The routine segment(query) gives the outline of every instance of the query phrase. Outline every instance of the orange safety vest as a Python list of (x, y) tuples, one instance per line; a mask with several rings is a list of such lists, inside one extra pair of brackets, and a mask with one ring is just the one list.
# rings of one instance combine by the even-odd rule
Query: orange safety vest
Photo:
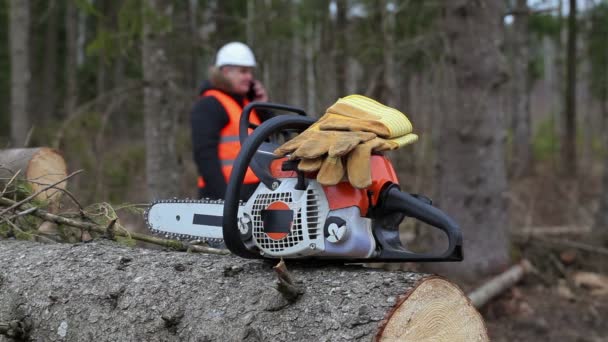
[[(233, 166), (235, 160), (239, 152), (241, 147), (239, 139), (239, 123), (243, 107), (233, 98), (229, 95), (219, 90), (211, 89), (201, 94), (201, 97), (209, 96), (213, 96), (220, 102), (227, 113), (229, 118), (229, 123), (220, 131), (220, 142), (218, 148), (218, 155), (221, 162), (223, 172), (226, 182), (228, 182)], [(254, 184), (260, 181), (250, 168), (248, 168), (244, 180), (244, 184)], [(254, 109), (249, 118), (249, 121), (254, 124), (259, 125), (261, 122), (257, 114)], [(199, 188), (205, 188), (205, 180), (199, 175), (197, 184)], [(244, 98), (244, 107), (250, 102)], [(250, 134), (253, 129), (249, 129)]]

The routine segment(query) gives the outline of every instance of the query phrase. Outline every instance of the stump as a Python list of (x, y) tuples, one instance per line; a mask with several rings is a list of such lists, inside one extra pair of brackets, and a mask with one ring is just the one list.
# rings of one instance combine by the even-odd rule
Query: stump
[[(302, 294), (294, 300), (287, 300), (276, 288), (277, 277), (272, 267), (276, 262), (243, 259), (232, 256), (203, 255), (127, 248), (108, 241), (74, 245), (61, 244), (45, 245), (29, 242), (0, 240), (0, 323), (28, 321), (27, 339), (50, 341), (372, 341), (487, 341), (488, 337), (482, 318), (457, 286), (445, 279), (426, 274), (400, 271), (386, 271), (353, 265), (313, 266), (286, 261), (291, 277)], [(9, 341), (0, 334), (0, 342)]]
[[(21, 148), (0, 150), (0, 185), (6, 184), (16, 172), (20, 171), (19, 175), (17, 179), (26, 180), (34, 193), (35, 192), (66, 177), (67, 175), (67, 166), (65, 160), (59, 152), (53, 149), (45, 147), (37, 148)], [(36, 199), (45, 201), (54, 202), (58, 201), (62, 192), (56, 189), (49, 189), (36, 197)], [(56, 185), (56, 188), (65, 189), (66, 182)]]

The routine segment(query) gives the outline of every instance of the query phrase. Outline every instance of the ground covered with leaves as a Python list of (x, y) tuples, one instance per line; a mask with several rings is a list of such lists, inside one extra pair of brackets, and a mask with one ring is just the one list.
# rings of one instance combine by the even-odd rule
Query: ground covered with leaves
[(531, 177), (514, 182), (511, 194), (512, 230), (513, 253), (518, 258), (525, 258), (533, 264), (535, 271), (526, 275), (518, 284), (479, 310), (485, 318), (490, 337), (494, 341), (562, 341), (591, 342), (608, 341), (608, 325), (605, 320), (608, 315), (608, 249), (604, 241), (592, 238), (591, 230), (598, 192), (601, 188), (597, 177), (567, 181), (549, 177)]

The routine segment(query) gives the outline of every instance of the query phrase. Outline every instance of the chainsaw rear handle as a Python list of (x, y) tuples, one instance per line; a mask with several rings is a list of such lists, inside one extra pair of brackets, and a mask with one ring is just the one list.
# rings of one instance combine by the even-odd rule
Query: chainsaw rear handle
[(384, 213), (390, 213), (397, 212), (419, 220), (441, 230), (447, 235), (448, 241), (448, 248), (442, 253), (438, 255), (423, 253), (415, 253), (405, 250), (398, 239), (398, 232), (394, 232), (380, 228), (377, 232), (377, 237), (384, 245), (380, 255), (380, 259), (394, 259), (393, 262), (404, 257), (408, 261), (463, 261), (463, 256), (462, 247), (463, 239), (461, 230), (456, 222), (441, 210), (418, 198), (400, 190), (397, 185), (392, 184), (383, 191), (379, 205)]
[[(286, 129), (304, 130), (316, 121), (314, 118), (303, 116), (283, 115), (269, 119), (253, 131), (242, 144), (241, 149), (233, 165), (233, 168), (227, 186), (225, 197), (222, 226), (225, 243), (227, 247), (232, 253), (245, 258), (263, 258), (260, 254), (254, 253), (247, 249), (241, 238), (238, 226), (238, 215), (239, 195), (246, 172), (259, 148), (265, 141), (271, 135)], [(262, 171), (266, 176), (271, 177), (268, 169), (269, 165), (259, 166), (263, 169), (253, 168), (252, 169), (258, 178), (262, 179)], [(279, 179), (274, 179), (270, 184), (276, 184), (276, 188), (280, 183)], [(246, 125), (241, 124), (240, 128), (245, 127), (245, 132), (247, 132)], [(272, 158), (272, 152), (267, 152), (261, 151), (265, 154), (269, 153)]]

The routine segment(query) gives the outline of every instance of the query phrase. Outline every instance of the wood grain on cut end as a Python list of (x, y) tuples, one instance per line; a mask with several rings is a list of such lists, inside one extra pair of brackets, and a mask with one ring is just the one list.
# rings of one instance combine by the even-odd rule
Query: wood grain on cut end
[(437, 277), (421, 279), (418, 285), (398, 303), (395, 309), (389, 317), (379, 336), (379, 341), (385, 342), (394, 341), (485, 341), (489, 340), (483, 319), (464, 294), (458, 287), (448, 281)]
[[(57, 151), (53, 149), (45, 147), (38, 148), (21, 148), (0, 150), (0, 183), (5, 184), (10, 180), (15, 173), (19, 172), (18, 179), (28, 180), (32, 190), (35, 192), (68, 176), (66, 163), (62, 155)], [(62, 193), (56, 188), (65, 189), (66, 182), (55, 185), (55, 189), (50, 189), (40, 194), (36, 199), (43, 200), (49, 200), (53, 202), (57, 201)]]
[[(32, 183), (32, 188), (34, 193), (44, 187), (57, 182), (66, 177), (67, 177), (67, 167), (64, 158), (56, 151), (49, 148), (40, 148), (38, 152), (30, 159), (26, 175), (27, 179), (35, 181), (37, 183)], [(38, 199), (45, 200), (53, 196), (58, 196), (62, 193), (56, 189), (49, 189), (39, 195)], [(57, 188), (64, 189), (66, 188), (66, 183), (64, 182), (56, 185)]]

